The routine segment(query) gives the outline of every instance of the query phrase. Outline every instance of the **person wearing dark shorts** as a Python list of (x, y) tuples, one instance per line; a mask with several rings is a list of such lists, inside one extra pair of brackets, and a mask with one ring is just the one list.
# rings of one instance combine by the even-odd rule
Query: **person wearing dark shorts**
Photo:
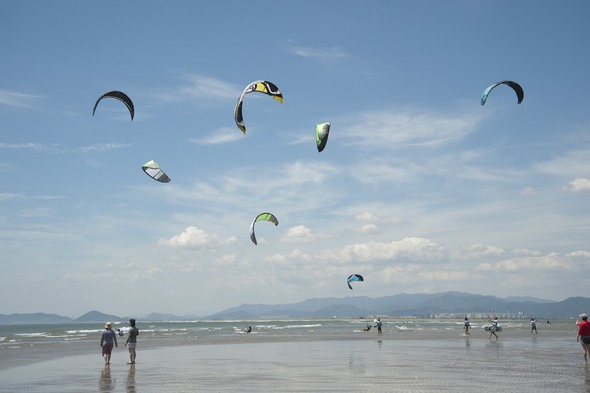
[(130, 357), (128, 364), (135, 364), (136, 356), (137, 336), (139, 335), (139, 331), (136, 325), (136, 319), (130, 319), (129, 322), (130, 326), (131, 326), (128, 337), (125, 343), (128, 349)]

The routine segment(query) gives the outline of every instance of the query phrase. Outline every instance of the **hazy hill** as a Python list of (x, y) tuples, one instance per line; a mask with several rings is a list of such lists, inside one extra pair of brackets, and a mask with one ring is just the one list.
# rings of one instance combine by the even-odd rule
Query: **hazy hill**
[[(338, 298), (315, 298), (296, 303), (282, 304), (244, 304), (224, 310), (209, 316), (178, 316), (170, 314), (151, 313), (137, 319), (146, 321), (214, 319), (225, 320), (231, 319), (244, 320), (283, 318), (330, 318), (334, 317), (355, 318), (379, 316), (402, 317), (429, 317), (439, 314), (483, 314), (488, 315), (509, 313), (513, 315), (518, 314), (524, 317), (532, 316), (542, 319), (547, 318), (576, 319), (581, 312), (590, 312), (590, 298), (580, 297), (572, 297), (559, 302), (529, 297), (511, 297), (503, 298), (450, 291), (450, 292), (431, 294), (400, 294), (376, 298), (362, 296)], [(0, 324), (66, 323), (70, 322), (83, 323), (127, 322), (129, 318), (116, 316), (95, 311), (91, 311), (75, 319), (52, 314), (41, 313), (0, 315)]]
[(96, 311), (91, 311), (73, 320), (73, 322), (81, 322), (85, 323), (87, 322), (100, 323), (104, 323), (108, 321), (115, 322), (124, 322), (128, 321), (128, 318), (122, 318), (117, 316), (106, 314)]
[(437, 314), (450, 314), (479, 313), (483, 314), (508, 313), (541, 318), (577, 318), (582, 311), (590, 312), (590, 299), (581, 297), (571, 298), (558, 302), (549, 300), (526, 297), (521, 301), (517, 301), (513, 298), (502, 299), (497, 297), (457, 292), (447, 292), (434, 294), (401, 294), (377, 298), (360, 297), (309, 299), (298, 303), (274, 305), (254, 304), (245, 304), (225, 310), (207, 317), (207, 319), (242, 319), (285, 318), (316, 318), (347, 317), (354, 318), (380, 315), (384, 316), (399, 317), (411, 316), (428, 317)]
[(14, 313), (16, 314), (4, 315), (0, 314), (0, 325), (7, 325), (30, 324), (41, 324), (64, 323), (72, 322), (72, 318), (61, 316), (54, 314), (36, 313), (22, 314)]

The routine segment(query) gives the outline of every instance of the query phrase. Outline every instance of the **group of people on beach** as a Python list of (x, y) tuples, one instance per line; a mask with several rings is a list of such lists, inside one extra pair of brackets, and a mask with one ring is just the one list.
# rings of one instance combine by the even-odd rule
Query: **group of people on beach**
[[(498, 331), (499, 323), (496, 317), (494, 315), (494, 318), (489, 320), (489, 327), (485, 327), (487, 328), (485, 329), (489, 331), (488, 339), (492, 337), (492, 335), (496, 337), (497, 341), (498, 337), (496, 333)], [(471, 336), (470, 331), (471, 327), (469, 319), (465, 316), (464, 323), (464, 334)]]
[[(117, 337), (117, 333), (112, 330), (112, 323), (108, 321), (105, 325), (105, 329), (102, 333), (100, 342), (100, 346), (102, 349), (102, 355), (104, 359), (105, 365), (109, 365), (110, 363), (113, 346), (118, 348)], [(136, 319), (130, 319), (129, 321), (130, 327), (127, 338), (124, 345), (128, 348), (130, 360), (127, 364), (135, 364), (136, 356), (137, 337), (139, 334), (139, 330), (136, 326)]]
[[(113, 347), (118, 347), (117, 338), (117, 334), (112, 329), (112, 322), (106, 322), (104, 331), (101, 336), (100, 345), (102, 349), (102, 355), (106, 366), (110, 364)], [(588, 355), (590, 351), (590, 322), (588, 322), (588, 314), (582, 313), (576, 323), (578, 327), (577, 342), (581, 342), (583, 350), (584, 361), (588, 363)], [(139, 330), (136, 326), (136, 319), (130, 319), (129, 322), (130, 327), (125, 344), (129, 351), (130, 361), (126, 364), (135, 364), (136, 358), (137, 337), (139, 334)], [(495, 316), (490, 322), (488, 339), (494, 336), (498, 339), (497, 333), (499, 325), (497, 318)], [(465, 316), (464, 325), (464, 329), (465, 335), (470, 335), (471, 326), (468, 318)], [(531, 335), (534, 331), (537, 335), (536, 319), (531, 317)], [(379, 335), (382, 334), (382, 322), (378, 318), (375, 322)], [(249, 325), (244, 332), (249, 334), (252, 330)], [(371, 330), (371, 325), (367, 325), (364, 331)]]

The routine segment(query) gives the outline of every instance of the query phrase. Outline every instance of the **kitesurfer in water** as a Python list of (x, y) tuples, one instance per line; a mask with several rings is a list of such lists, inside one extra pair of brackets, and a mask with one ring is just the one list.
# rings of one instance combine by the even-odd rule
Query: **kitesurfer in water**
[(470, 335), (470, 331), (469, 333), (470, 327), (470, 323), (468, 318), (466, 317), (465, 316), (464, 327), (465, 335)]
[(488, 336), (488, 340), (493, 334), (496, 338), (497, 341), (498, 339), (498, 337), (496, 333), (498, 326), (498, 321), (496, 317), (494, 317), (494, 319), (490, 321), (491, 324), (489, 330), (490, 332)]
[(531, 326), (531, 333), (532, 335), (533, 331), (537, 334), (538, 334), (536, 323), (536, 322), (535, 318), (531, 318), (530, 322)]

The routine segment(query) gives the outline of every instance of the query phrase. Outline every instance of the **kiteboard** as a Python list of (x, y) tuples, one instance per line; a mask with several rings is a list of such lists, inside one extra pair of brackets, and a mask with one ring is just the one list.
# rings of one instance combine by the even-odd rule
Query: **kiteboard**
[[(502, 332), (502, 326), (498, 325), (495, 329), (496, 332)], [(492, 326), (491, 326), (487, 325), (489, 326), (484, 326), (484, 330), (487, 331), (488, 331), (492, 330)]]

